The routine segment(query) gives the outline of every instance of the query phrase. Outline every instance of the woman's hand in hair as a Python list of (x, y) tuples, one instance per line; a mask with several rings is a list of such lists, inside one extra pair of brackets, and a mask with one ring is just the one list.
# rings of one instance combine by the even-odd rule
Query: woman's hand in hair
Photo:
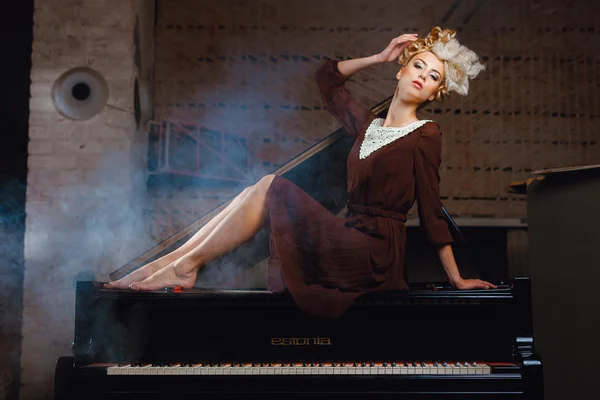
[(417, 39), (418, 34), (404, 34), (391, 40), (391, 41), (384, 50), (377, 54), (377, 58), (383, 63), (392, 61), (397, 60), (400, 55), (405, 48)]

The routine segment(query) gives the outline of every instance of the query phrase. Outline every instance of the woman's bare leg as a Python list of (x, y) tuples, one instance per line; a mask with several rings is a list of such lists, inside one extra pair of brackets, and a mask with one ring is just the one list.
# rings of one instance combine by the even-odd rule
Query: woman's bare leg
[(127, 289), (131, 283), (143, 280), (180, 258), (200, 244), (218, 225), (243, 199), (249, 192), (252, 186), (246, 188), (232, 200), (230, 204), (218, 214), (214, 217), (197, 232), (184, 244), (170, 253), (162, 257), (143, 266), (120, 279), (106, 284), (105, 287), (113, 289)]
[(195, 284), (197, 272), (199, 268), (214, 259), (234, 250), (254, 236), (264, 224), (268, 215), (266, 200), (266, 194), (275, 175), (267, 175), (256, 184), (243, 199), (218, 225), (199, 245), (179, 259), (142, 281), (133, 283), (129, 286), (135, 290), (155, 290), (172, 286), (180, 286), (184, 288), (190, 288)]

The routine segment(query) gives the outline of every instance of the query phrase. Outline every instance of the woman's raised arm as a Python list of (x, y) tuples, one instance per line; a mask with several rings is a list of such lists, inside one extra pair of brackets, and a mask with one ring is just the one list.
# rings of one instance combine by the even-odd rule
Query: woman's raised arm
[(404, 34), (391, 40), (384, 50), (377, 54), (371, 56), (341, 61), (338, 64), (338, 69), (340, 73), (348, 77), (361, 70), (374, 65), (393, 61), (398, 59), (404, 48), (417, 39), (417, 34)]

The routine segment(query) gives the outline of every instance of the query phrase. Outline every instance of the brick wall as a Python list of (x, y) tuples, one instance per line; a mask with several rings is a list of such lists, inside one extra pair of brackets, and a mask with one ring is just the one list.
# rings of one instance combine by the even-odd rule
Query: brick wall
[[(467, 98), (456, 95), (444, 104), (432, 103), (418, 117), (436, 120), (444, 131), (444, 140), (441, 193), (448, 210), (462, 216), (521, 217), (525, 215), (524, 198), (506, 194), (504, 190), (512, 181), (525, 178), (536, 169), (600, 162), (599, 146), (594, 135), (600, 94), (596, 82), (594, 47), (598, 45), (598, 25), (594, 18), (596, 7), (593, 2), (563, 1), (526, 2), (514, 1), (459, 2), (426, 0), (417, 2), (381, 1), (283, 1), (279, 0), (216, 2), (186, 0), (177, 2), (159, 1), (157, 36), (156, 117), (205, 125), (211, 129), (235, 133), (249, 138), (256, 178), (273, 170), (329, 134), (340, 125), (323, 109), (312, 75), (324, 57), (353, 58), (374, 54), (384, 48), (391, 38), (406, 32), (418, 32), (422, 37), (435, 25), (457, 29), (459, 40), (479, 54), (488, 68), (472, 84)], [(366, 106), (372, 106), (394, 93), (396, 64), (389, 64), (359, 72), (348, 83), (349, 90)], [(162, 214), (178, 208), (178, 197), (160, 204)], [(574, 78), (582, 84), (567, 84)]]
[[(35, 0), (34, 37), (32, 58), (27, 202), (26, 206), (25, 263), (21, 392), (21, 399), (51, 398), (54, 364), (59, 356), (70, 355), (70, 346), (73, 338), (74, 302), (74, 285), (77, 280), (107, 280), (107, 274), (143, 252), (149, 246), (145, 238), (146, 227), (141, 216), (144, 202), (143, 181), (144, 130), (137, 128), (134, 110), (135, 78), (147, 85), (152, 77), (135, 66), (135, 52), (138, 47), (134, 42), (135, 17), (142, 15), (142, 26), (148, 26), (144, 18), (153, 18), (140, 10), (146, 8), (135, 2), (104, 0)], [(93, 68), (105, 78), (109, 89), (108, 104), (97, 116), (85, 121), (70, 120), (57, 112), (51, 99), (52, 84), (64, 71), (81, 66)], [(140, 102), (146, 105), (138, 120), (150, 119), (152, 110), (147, 95)]]

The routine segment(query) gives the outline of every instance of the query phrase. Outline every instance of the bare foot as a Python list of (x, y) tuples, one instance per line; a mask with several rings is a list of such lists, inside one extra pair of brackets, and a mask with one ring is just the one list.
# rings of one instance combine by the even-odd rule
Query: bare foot
[(147, 264), (118, 280), (105, 284), (104, 287), (110, 289), (129, 289), (130, 284), (135, 282), (142, 281), (160, 270), (165, 266), (163, 260), (160, 264), (157, 260)]
[(189, 289), (193, 287), (196, 281), (197, 271), (197, 264), (187, 259), (183, 258), (170, 264), (166, 267), (153, 274), (142, 281), (134, 282), (129, 285), (131, 289), (140, 291), (165, 289), (163, 288), (167, 287), (181, 286), (184, 289)]

